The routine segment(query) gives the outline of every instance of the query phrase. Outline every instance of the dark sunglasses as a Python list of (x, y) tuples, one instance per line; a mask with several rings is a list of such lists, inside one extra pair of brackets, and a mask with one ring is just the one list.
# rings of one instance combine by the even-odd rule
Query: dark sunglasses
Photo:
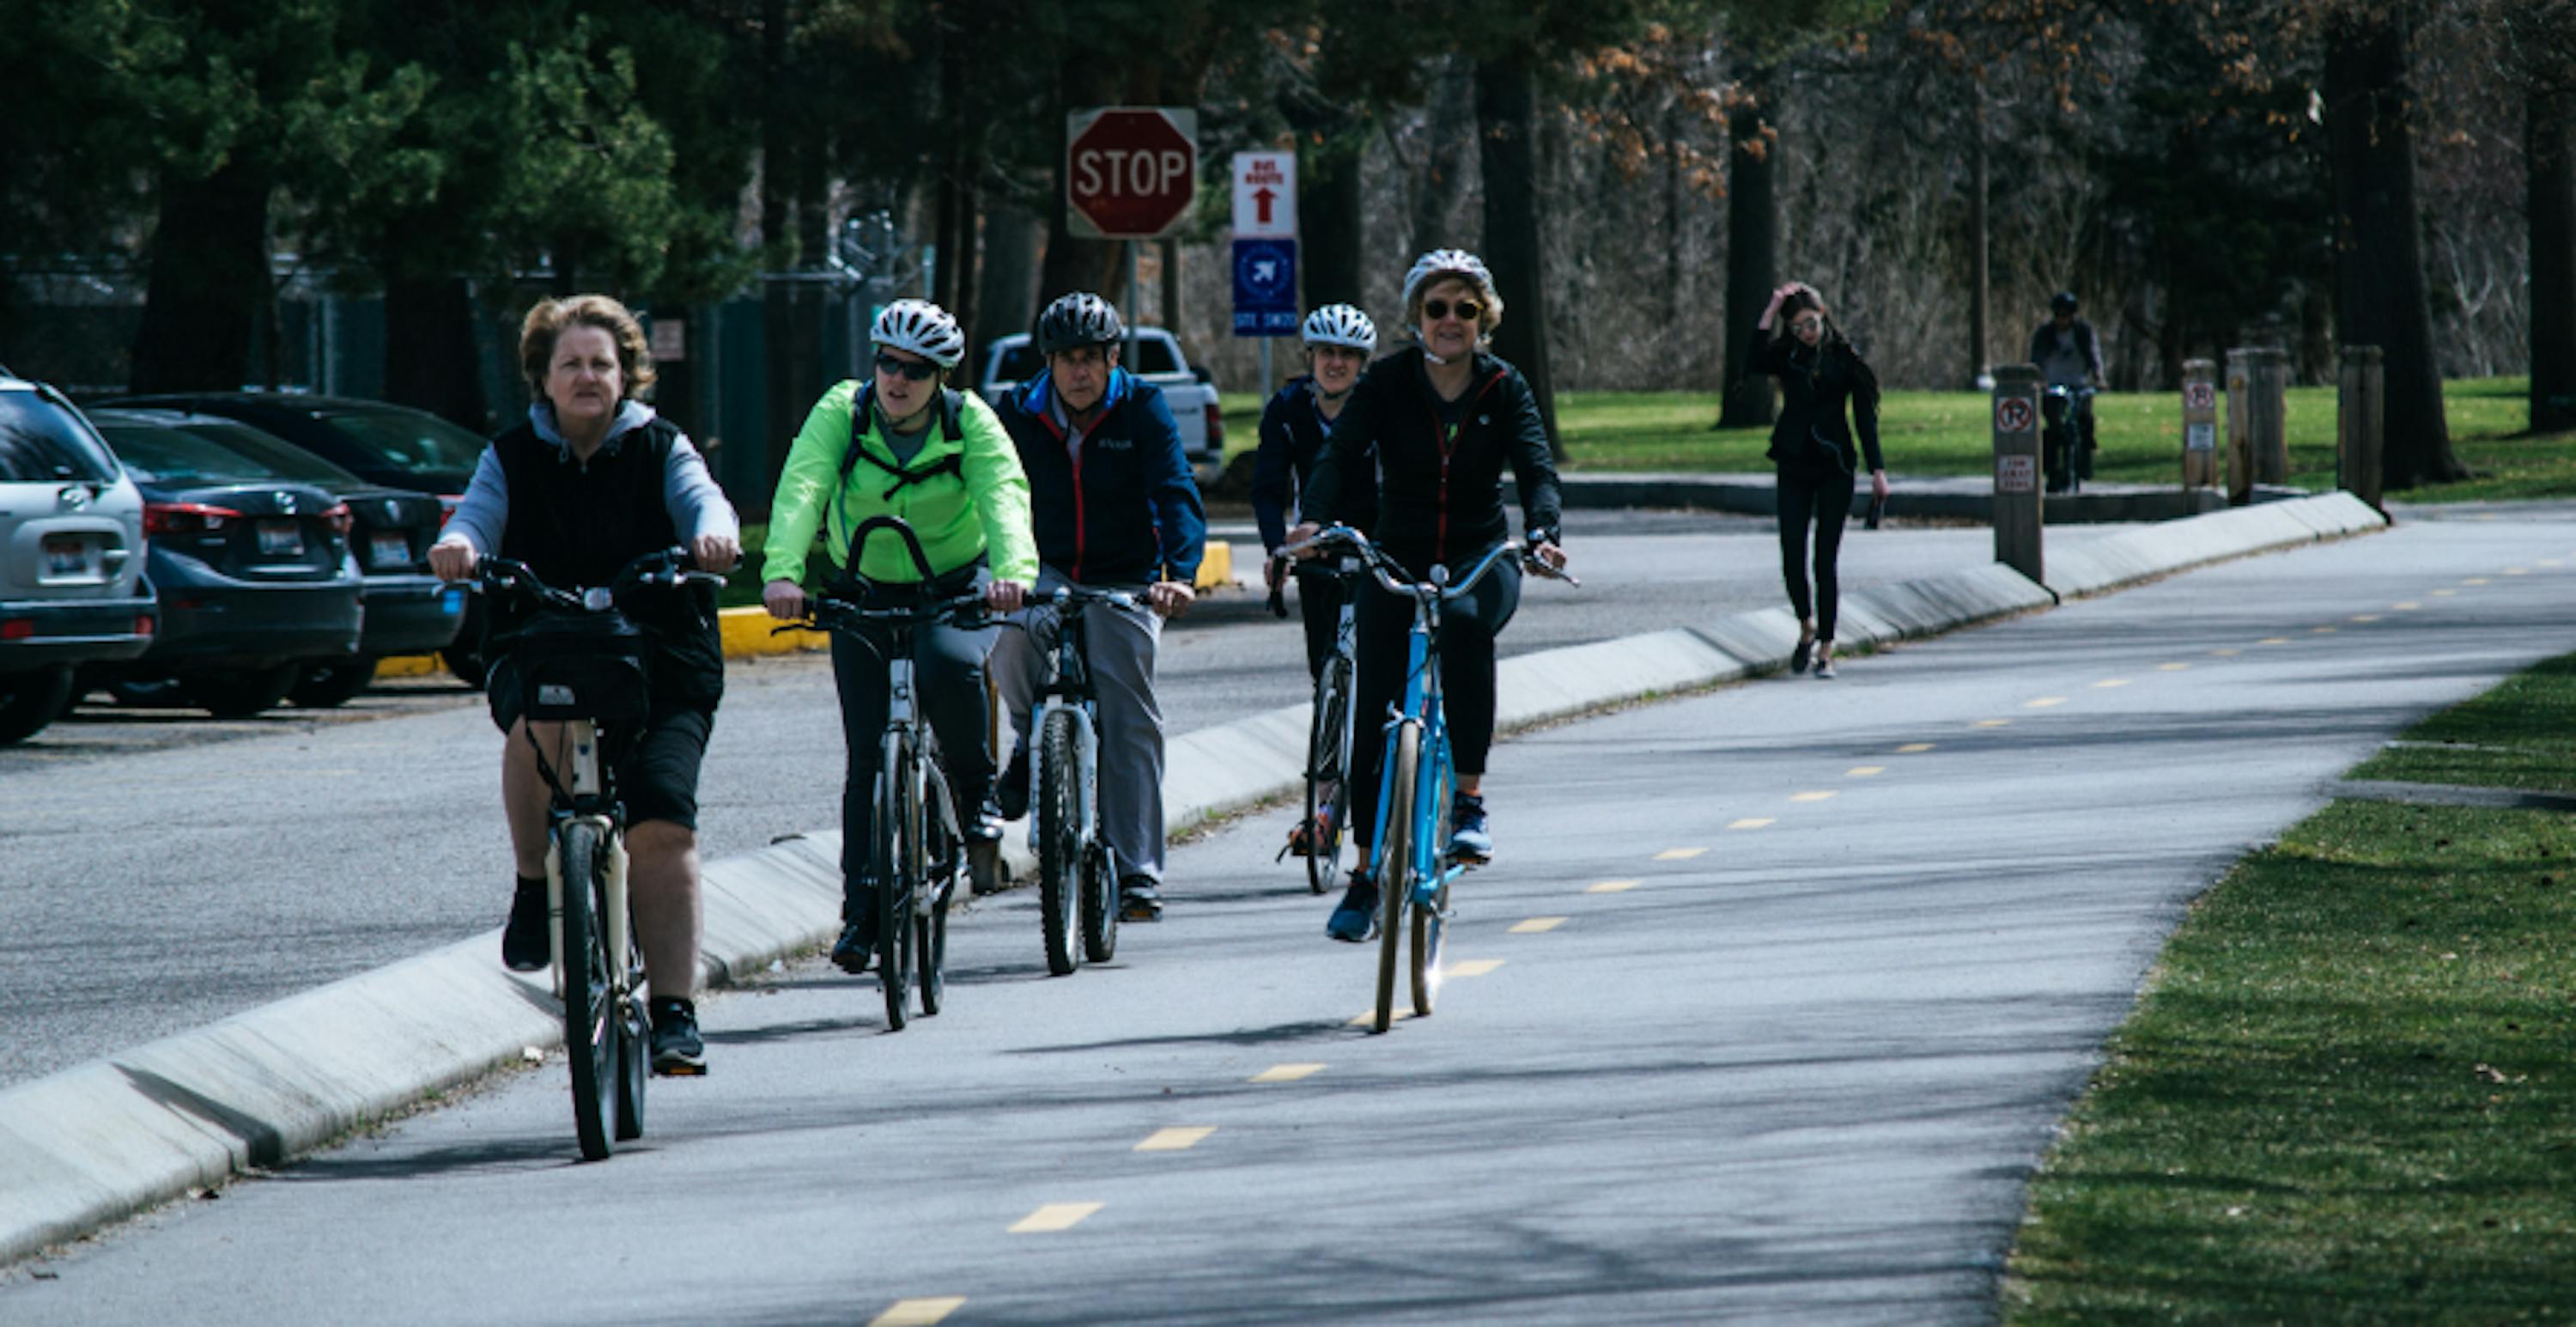
[(1454, 306), (1445, 300), (1434, 298), (1425, 300), (1423, 312), (1426, 321), (1438, 321), (1449, 316), (1453, 311), (1462, 321), (1476, 322), (1484, 309), (1480, 302), (1471, 299), (1458, 301)]
[(881, 350), (875, 358), (875, 367), (880, 373), (895, 374), (916, 382), (932, 380), (941, 372), (935, 363), (925, 360), (903, 360)]

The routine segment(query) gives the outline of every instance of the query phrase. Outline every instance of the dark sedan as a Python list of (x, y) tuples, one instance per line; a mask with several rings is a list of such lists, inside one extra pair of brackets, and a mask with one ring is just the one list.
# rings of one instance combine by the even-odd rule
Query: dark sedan
[[(375, 485), (249, 425), (224, 417), (161, 409), (97, 407), (88, 415), (121, 456), (147, 455), (207, 471), (220, 468), (243, 480), (287, 480), (328, 489), (347, 505), (352, 519), (348, 542), (364, 576), (364, 629), (355, 658), (312, 664), (289, 695), (296, 703), (309, 706), (341, 705), (365, 688), (383, 656), (443, 650), (457, 635), (464, 596), (443, 586), (428, 570), (426, 554), (444, 519), (436, 498), (410, 490)], [(210, 444), (232, 455), (229, 463), (206, 454), (202, 444)]]
[(138, 660), (83, 667), (81, 689), (108, 689), (126, 699), (154, 699), (164, 688), (221, 717), (243, 717), (277, 706), (314, 663), (344, 664), (356, 658), (361, 631), (363, 582), (347, 541), (354, 523), (348, 505), (323, 486), (268, 476), (244, 477), (250, 467), (238, 453), (175, 428), (101, 428), (143, 496), (147, 576), (158, 591), (162, 620), (152, 645)]

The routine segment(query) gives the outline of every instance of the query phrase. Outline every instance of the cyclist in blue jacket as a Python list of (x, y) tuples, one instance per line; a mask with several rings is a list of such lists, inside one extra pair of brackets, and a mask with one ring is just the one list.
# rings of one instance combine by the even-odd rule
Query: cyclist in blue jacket
[[(1159, 921), (1165, 844), (1162, 795), (1164, 740), (1153, 684), (1162, 621), (1187, 611), (1205, 545), (1205, 511), (1175, 423), (1160, 389), (1119, 367), (1124, 326), (1115, 308), (1095, 293), (1064, 295), (1041, 312), (1033, 338), (1047, 369), (997, 407), (1027, 476), (1041, 571), (1035, 591), (1041, 598), (1062, 584), (1131, 591), (1150, 611), (1122, 611), (1103, 605), (1087, 610), (1088, 661), (1100, 708), (1099, 801), (1102, 825), (1120, 881), (1122, 920)], [(1027, 811), (1028, 741), (1035, 695), (1048, 670), (1056, 613), (1042, 605), (1017, 616), (1023, 630), (1002, 632), (988, 664), (1019, 737), (997, 795), (1004, 815), (1015, 819)]]

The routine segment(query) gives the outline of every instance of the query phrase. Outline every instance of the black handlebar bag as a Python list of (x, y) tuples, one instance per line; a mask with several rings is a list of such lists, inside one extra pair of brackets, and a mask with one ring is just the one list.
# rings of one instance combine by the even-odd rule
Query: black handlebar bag
[(622, 613), (609, 612), (573, 616), (543, 615), (525, 625), (513, 646), (523, 692), (524, 716), (533, 721), (601, 720), (614, 723), (643, 721), (650, 709), (650, 679), (645, 632)]

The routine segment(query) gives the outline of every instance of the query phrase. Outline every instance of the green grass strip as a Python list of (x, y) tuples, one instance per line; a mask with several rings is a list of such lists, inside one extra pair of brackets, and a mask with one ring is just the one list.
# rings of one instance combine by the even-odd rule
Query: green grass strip
[[(2037, 1178), (2004, 1291), (2003, 1314), (2013, 1323), (2554, 1321), (2576, 1314), (2576, 979), (2576, 822), (2557, 813), (2337, 802), (2242, 864), (2191, 908)], [(2484, 745), (2564, 715), (2572, 662), (2560, 659), (2421, 725), (2409, 739), (2463, 732)], [(2482, 767), (2492, 782), (2520, 777), (2525, 767), (2504, 762)], [(2480, 771), (2444, 766), (2444, 782)]]
[(2496, 787), (2538, 791), (2576, 792), (2576, 656), (2551, 660), (2509, 679), (2495, 690), (2436, 715), (2409, 732), (2402, 742), (2356, 767), (2349, 778)]

